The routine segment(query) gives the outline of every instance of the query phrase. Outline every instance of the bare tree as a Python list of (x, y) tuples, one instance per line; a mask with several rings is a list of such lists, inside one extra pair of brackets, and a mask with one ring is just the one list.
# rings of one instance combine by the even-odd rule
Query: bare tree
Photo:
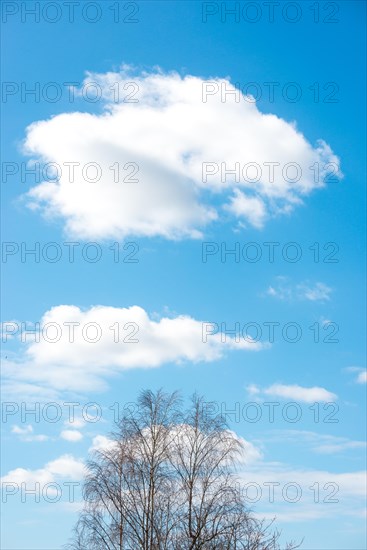
[[(272, 530), (272, 526), (256, 519), (247, 507), (239, 489), (236, 476), (235, 465), (244, 451), (239, 438), (230, 430), (222, 417), (207, 414), (202, 397), (194, 396), (190, 407), (186, 412), (177, 393), (165, 394), (162, 390), (155, 393), (144, 391), (139, 398), (135, 409), (127, 411), (119, 423), (109, 446), (96, 452), (88, 465), (88, 473), (84, 486), (85, 505), (74, 531), (74, 539), (68, 548), (78, 550), (278, 550), (280, 533)], [(287, 546), (287, 550), (298, 547), (292, 543)]]

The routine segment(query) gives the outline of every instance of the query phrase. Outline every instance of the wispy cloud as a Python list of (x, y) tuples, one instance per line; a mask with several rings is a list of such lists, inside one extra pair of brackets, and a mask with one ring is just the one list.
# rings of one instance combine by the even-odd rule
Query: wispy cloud
[(11, 431), (12, 433), (17, 435), (22, 441), (31, 442), (35, 441), (42, 442), (47, 440), (50, 438), (46, 435), (42, 434), (36, 434), (35, 435), (34, 430), (32, 425), (27, 425), (23, 427), (17, 426), (19, 425), (13, 425)]
[(312, 452), (320, 454), (338, 454), (349, 451), (361, 450), (365, 450), (367, 445), (366, 441), (357, 440), (353, 440), (346, 437), (337, 436), (304, 430), (282, 430), (273, 430), (265, 439), (267, 442), (272, 441), (280, 442), (289, 445), (303, 446), (306, 445)]
[(278, 276), (275, 283), (269, 286), (266, 291), (266, 294), (280, 300), (293, 301), (298, 301), (305, 300), (315, 302), (322, 302), (329, 301), (333, 289), (324, 283), (320, 282), (311, 283), (306, 281), (296, 284), (291, 282), (289, 278), (282, 276)]

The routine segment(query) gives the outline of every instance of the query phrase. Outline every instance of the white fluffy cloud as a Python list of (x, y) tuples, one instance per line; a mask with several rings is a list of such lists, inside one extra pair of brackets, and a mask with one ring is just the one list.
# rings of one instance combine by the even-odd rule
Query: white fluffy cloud
[(83, 435), (80, 431), (76, 430), (64, 430), (60, 433), (60, 437), (65, 440), (71, 442), (76, 442), (80, 441), (83, 437)]
[(332, 402), (337, 399), (337, 395), (319, 386), (308, 387), (304, 387), (294, 384), (295, 385), (274, 384), (265, 388), (260, 388), (252, 384), (246, 388), (249, 394), (259, 397), (265, 396), (269, 396), (296, 401), (308, 403), (321, 402)]
[(8, 472), (9, 473), (1, 478), (1, 483), (13, 483), (19, 485), (23, 483), (30, 486), (38, 482), (42, 485), (46, 485), (48, 483), (56, 482), (63, 479), (70, 481), (78, 480), (82, 480), (85, 473), (85, 469), (83, 461), (75, 458), (71, 455), (65, 454), (52, 461), (48, 462), (44, 467), (34, 470), (22, 468), (17, 468)]
[(212, 335), (204, 341), (203, 332), (207, 324), (184, 315), (172, 318), (164, 317), (159, 320), (153, 320), (143, 308), (136, 306), (125, 308), (96, 306), (84, 311), (74, 305), (61, 305), (52, 308), (44, 314), (40, 322), (40, 332), (39, 341), (26, 342), (22, 358), (17, 362), (4, 362), (4, 370), (10, 379), (45, 385), (60, 390), (91, 390), (103, 388), (103, 377), (128, 369), (137, 368), (155, 368), (167, 363), (196, 362), (210, 362), (221, 358), (228, 350), (260, 350), (264, 346), (259, 342), (253, 342), (249, 338), (238, 341), (220, 333)]
[[(207, 224), (219, 218), (227, 211), (238, 221), (261, 227), (269, 216), (290, 211), (314, 189), (324, 186), (326, 174), (333, 172), (341, 177), (338, 159), (327, 144), (321, 139), (314, 148), (296, 127), (295, 122), (288, 122), (272, 114), (262, 114), (253, 103), (239, 93), (237, 98), (229, 95), (224, 103), (220, 93), (205, 95), (207, 83), (202, 78), (161, 72), (135, 74), (124, 66), (119, 73), (89, 74), (83, 84), (98, 83), (106, 102), (103, 114), (80, 112), (65, 113), (31, 124), (27, 129), (24, 150), (34, 161), (58, 164), (57, 178), (51, 179), (51, 167), (44, 178), (27, 193), (29, 206), (52, 218), (61, 217), (67, 234), (77, 238), (94, 239), (122, 238), (128, 235), (143, 236), (162, 236), (170, 239), (199, 237)], [(233, 91), (234, 87), (227, 79), (212, 80), (219, 89), (222, 85)], [(93, 167), (85, 168), (88, 163), (97, 163), (101, 169), (99, 175)], [(76, 163), (74, 177), (69, 163)], [(120, 166), (120, 175), (116, 176), (116, 166)], [(234, 174), (226, 174), (226, 170), (235, 170)], [(121, 181), (130, 174), (129, 181)]]

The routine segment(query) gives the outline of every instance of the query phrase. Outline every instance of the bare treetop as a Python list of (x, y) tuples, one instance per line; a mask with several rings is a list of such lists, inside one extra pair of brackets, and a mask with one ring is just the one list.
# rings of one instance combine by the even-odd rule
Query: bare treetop
[[(142, 392), (135, 407), (124, 415), (112, 437), (112, 444), (96, 451), (88, 464), (88, 473), (84, 486), (85, 505), (74, 531), (74, 540), (67, 548), (84, 550), (279, 550), (279, 532), (254, 517), (241, 494), (236, 476), (236, 465), (243, 458), (244, 448), (240, 439), (230, 430), (223, 417), (208, 414), (202, 397), (193, 395), (190, 407), (186, 410), (178, 393), (167, 394), (160, 390), (155, 393), (148, 391)], [(297, 548), (292, 543), (286, 549)]]

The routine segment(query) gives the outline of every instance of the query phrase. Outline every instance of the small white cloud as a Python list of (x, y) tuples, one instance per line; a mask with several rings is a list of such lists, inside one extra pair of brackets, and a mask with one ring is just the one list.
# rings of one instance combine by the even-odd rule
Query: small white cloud
[(266, 388), (261, 388), (261, 394), (268, 395), (275, 397), (308, 403), (319, 402), (332, 402), (337, 399), (337, 395), (321, 387), (316, 386), (312, 387), (304, 387), (297, 385), (274, 384)]
[(80, 431), (74, 430), (64, 430), (60, 433), (60, 437), (65, 440), (71, 442), (76, 442), (80, 441), (83, 437), (83, 435)]

